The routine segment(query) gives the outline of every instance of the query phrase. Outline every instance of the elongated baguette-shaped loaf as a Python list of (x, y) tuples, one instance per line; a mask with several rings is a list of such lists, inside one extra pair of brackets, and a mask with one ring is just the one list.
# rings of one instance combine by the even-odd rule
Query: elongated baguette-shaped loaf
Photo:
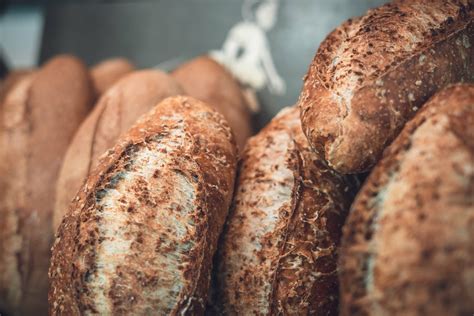
[(372, 172), (356, 199), (344, 229), (341, 256), (342, 315), (469, 315), (474, 309), (474, 85), (464, 84), (450, 87), (436, 94), (412, 120), (407, 124)]
[(333, 168), (344, 173), (353, 173), (367, 170), (377, 162), (383, 150), (396, 136), (404, 125), (431, 95), (447, 84), (463, 81), (474, 82), (474, 5), (471, 0), (421, 0), (403, 1), (399, 0), (370, 11), (363, 17), (347, 21), (330, 34), (321, 45), (309, 69), (299, 101), (303, 130), (315, 150), (324, 153), (326, 159)]
[(132, 72), (135, 68), (127, 59), (123, 58), (112, 58), (101, 62), (93, 66), (90, 71), (95, 91), (97, 96), (101, 96), (109, 88), (121, 78), (128, 74)]
[(251, 112), (245, 101), (242, 91), (238, 82), (224, 67), (212, 59), (206, 56), (201, 56), (182, 65), (172, 72), (172, 76), (181, 84), (187, 94), (208, 104), (224, 115), (233, 131), (240, 150), (244, 148), (246, 140), (252, 135)]
[(93, 313), (104, 315), (182, 315), (203, 315), (209, 285), (213, 254), (230, 205), (234, 186), (237, 152), (230, 128), (222, 115), (200, 101), (182, 96), (166, 99), (138, 121), (101, 160), (71, 205), (70, 211), (60, 225), (53, 251), (50, 273), (51, 286), (49, 294), (50, 310), (51, 315), (79, 315)]
[(104, 94), (92, 112), (80, 127), (69, 147), (65, 157), (57, 184), (53, 224), (56, 231), (71, 201), (90, 172), (98, 163), (98, 158), (114, 145), (119, 136), (130, 128), (140, 116), (152, 109), (160, 101), (167, 97), (184, 93), (182, 89), (175, 80), (165, 73), (155, 70), (144, 70), (135, 72), (124, 77)]
[(55, 186), (61, 162), (73, 134), (90, 109), (93, 97), (92, 85), (86, 67), (75, 57), (61, 56), (53, 59), (36, 72), (26, 75), (17, 82), (5, 98), (0, 113), (0, 288), (0, 310), (9, 315), (43, 315), (47, 313), (48, 270), (53, 234), (51, 227)]
[(336, 260), (342, 225), (355, 192), (355, 183), (351, 176), (341, 176), (331, 169), (311, 149), (301, 129), (298, 107), (285, 109), (265, 128), (256, 136), (250, 139), (244, 151), (233, 204), (218, 257), (217, 286), (216, 294), (219, 308), (226, 315), (290, 315), (294, 314), (309, 315), (337, 315), (338, 292)]

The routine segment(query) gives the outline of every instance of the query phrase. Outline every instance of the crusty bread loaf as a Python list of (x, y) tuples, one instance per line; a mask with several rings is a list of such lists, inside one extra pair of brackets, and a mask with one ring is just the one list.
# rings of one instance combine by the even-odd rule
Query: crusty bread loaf
[(135, 69), (134, 65), (130, 63), (127, 59), (123, 58), (112, 58), (101, 62), (93, 66), (90, 71), (93, 82), (94, 87), (97, 97), (101, 95), (116, 82), (121, 78)]
[(149, 111), (164, 98), (175, 95), (182, 94), (183, 90), (175, 80), (165, 73), (155, 70), (144, 70), (131, 73), (120, 80), (103, 95), (94, 109), (80, 127), (68, 149), (63, 162), (57, 184), (53, 223), (55, 231), (58, 227), (72, 199), (89, 173), (98, 163), (98, 158), (114, 145), (119, 136), (130, 128), (140, 116)]
[(248, 137), (252, 136), (251, 116), (251, 112), (246, 103), (239, 84), (237, 80), (222, 66), (212, 59), (206, 56), (201, 56), (182, 65), (172, 72), (172, 76), (179, 82), (187, 94), (208, 104), (224, 115), (233, 131), (239, 148), (242, 150)]
[(336, 260), (342, 225), (355, 192), (355, 182), (352, 176), (341, 176), (331, 169), (311, 149), (301, 129), (298, 108), (294, 107), (285, 109), (265, 128), (255, 137), (250, 138), (244, 150), (233, 203), (217, 258), (216, 299), (218, 308), (226, 315), (337, 315), (338, 292)]
[(70, 210), (60, 225), (54, 247), (50, 272), (51, 287), (49, 295), (50, 315), (79, 315), (93, 313), (104, 315), (182, 315), (203, 315), (209, 285), (213, 254), (231, 202), (235, 175), (237, 150), (230, 128), (222, 115), (200, 101), (187, 97), (167, 98), (137, 122), (101, 160), (73, 201)]
[(50, 249), (53, 239), (51, 225), (55, 185), (61, 162), (72, 135), (91, 107), (93, 96), (93, 89), (87, 69), (78, 59), (68, 56), (60, 56), (51, 60), (39, 70), (20, 79), (9, 92), (5, 98), (0, 113), (0, 281), (0, 310), (9, 315), (42, 315), (47, 313), (47, 298), (48, 284), (47, 272), (49, 265)]
[(383, 150), (399, 132), (407, 120), (411, 118), (427, 99), (443, 86), (460, 81), (474, 81), (474, 5), (471, 0), (421, 0), (403, 1), (399, 0), (370, 11), (363, 17), (347, 21), (330, 34), (322, 43), (309, 69), (299, 101), (303, 130), (315, 150), (324, 153), (326, 159), (333, 168), (344, 173), (353, 173), (367, 170), (377, 162)]
[(387, 148), (381, 161), (377, 164), (356, 199), (344, 229), (340, 262), (342, 315), (470, 315), (474, 310), (474, 104), (474, 85), (465, 84), (450, 87), (436, 94), (406, 126), (391, 146)]

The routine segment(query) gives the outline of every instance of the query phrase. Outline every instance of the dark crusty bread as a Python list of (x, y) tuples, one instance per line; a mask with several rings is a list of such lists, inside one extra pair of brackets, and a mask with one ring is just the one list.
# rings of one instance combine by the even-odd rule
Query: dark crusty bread
[(344, 229), (340, 262), (342, 315), (470, 315), (474, 310), (474, 108), (474, 85), (460, 84), (446, 89), (436, 94), (412, 120), (408, 122), (401, 133), (386, 151), (356, 198)]
[(218, 264), (216, 298), (218, 309), (229, 315), (337, 315), (338, 292), (336, 260), (342, 225), (355, 192), (355, 183), (352, 176), (341, 176), (331, 169), (311, 149), (301, 129), (298, 107), (285, 108), (257, 135), (249, 139), (244, 151), (236, 187), (234, 200), (217, 258)]
[(135, 69), (134, 65), (130, 63), (127, 59), (123, 58), (112, 58), (101, 62), (93, 66), (90, 71), (95, 91), (97, 96), (101, 95), (116, 82), (127, 74), (131, 72)]
[(54, 58), (37, 71), (26, 75), (17, 82), (5, 98), (0, 113), (0, 281), (0, 310), (9, 315), (43, 315), (47, 313), (48, 269), (53, 233), (51, 227), (55, 185), (61, 162), (67, 147), (75, 131), (90, 109), (93, 97), (93, 89), (87, 69), (78, 59), (67, 55)]
[(252, 134), (251, 117), (251, 112), (245, 101), (242, 91), (238, 82), (224, 67), (212, 59), (206, 56), (201, 56), (182, 65), (172, 72), (172, 76), (181, 84), (187, 95), (194, 97), (208, 104), (224, 115), (233, 131), (238, 145), (241, 150), (243, 149), (246, 141)]
[(180, 96), (166, 99), (138, 121), (101, 160), (73, 201), (70, 210), (60, 225), (54, 247), (50, 272), (51, 287), (49, 293), (50, 315), (79, 315), (93, 313), (104, 315), (178, 315), (203, 315), (209, 285), (213, 254), (232, 198), (237, 156), (236, 146), (229, 127), (223, 116), (200, 101)]
[(184, 93), (182, 89), (176, 81), (165, 73), (155, 70), (143, 70), (131, 73), (120, 80), (102, 96), (95, 108), (83, 123), (76, 134), (68, 149), (58, 178), (53, 222), (54, 230), (56, 230), (71, 201), (90, 172), (98, 163), (98, 158), (114, 145), (119, 136), (130, 128), (140, 116), (148, 112), (158, 103), (167, 97)]
[(443, 86), (460, 81), (472, 82), (474, 78), (474, 5), (471, 0), (413, 0), (409, 1), (395, 1), (370, 11), (363, 17), (347, 21), (330, 34), (321, 45), (309, 69), (299, 101), (303, 130), (315, 150), (324, 153), (326, 159), (333, 168), (344, 173), (353, 173), (367, 170), (377, 162), (383, 150), (396, 136), (407, 120), (411, 118), (427, 99)]

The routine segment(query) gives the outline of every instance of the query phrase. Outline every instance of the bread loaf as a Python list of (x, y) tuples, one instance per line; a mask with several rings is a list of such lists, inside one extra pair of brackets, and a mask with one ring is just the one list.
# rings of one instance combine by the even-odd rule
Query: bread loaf
[(304, 87), (299, 100), (303, 130), (314, 149), (324, 154), (330, 166), (343, 173), (353, 173), (367, 170), (377, 162), (383, 150), (395, 137), (404, 125), (431, 95), (447, 84), (461, 81), (474, 82), (474, 6), (471, 0), (421, 0), (405, 1), (399, 0), (369, 11), (365, 16), (347, 21), (330, 34), (320, 46), (304, 80)]
[(141, 70), (125, 76), (104, 94), (92, 112), (80, 127), (67, 151), (60, 173), (57, 185), (53, 225), (56, 230), (73, 197), (90, 172), (98, 163), (98, 158), (114, 145), (119, 136), (130, 128), (141, 115), (149, 111), (160, 101), (167, 97), (183, 93), (182, 89), (175, 80), (165, 73), (154, 70)]
[(51, 315), (79, 315), (93, 313), (104, 315), (169, 315), (203, 315), (209, 285), (212, 258), (232, 197), (236, 165), (236, 147), (230, 129), (222, 116), (203, 103), (189, 97), (174, 97), (166, 99), (138, 121), (101, 160), (79, 192), (59, 228), (53, 252), (50, 274), (51, 285), (49, 299)]
[(127, 59), (123, 58), (112, 58), (101, 62), (92, 67), (90, 71), (93, 82), (94, 87), (97, 97), (101, 95), (116, 82), (121, 78), (127, 74), (133, 71), (135, 68)]
[(246, 103), (239, 84), (235, 78), (222, 66), (207, 56), (201, 56), (182, 65), (172, 72), (172, 76), (179, 82), (184, 89), (187, 95), (194, 97), (208, 104), (224, 115), (233, 131), (239, 148), (243, 149), (247, 138), (252, 135), (251, 116), (251, 112)]
[(320, 157), (313, 153), (301, 129), (298, 108), (285, 108), (275, 119), (256, 136), (249, 140), (243, 154), (233, 202), (218, 255), (217, 286), (216, 293), (219, 309), (226, 315), (337, 315), (338, 293), (336, 260), (342, 225), (357, 187), (352, 176), (342, 176), (330, 169)]
[(10, 90), (3, 103), (0, 113), (0, 274), (0, 311), (9, 315), (43, 315), (47, 313), (48, 269), (53, 233), (51, 227), (55, 185), (60, 165), (70, 139), (90, 108), (93, 95), (92, 85), (86, 68), (78, 59), (68, 56), (60, 56), (51, 60), (36, 72), (24, 76)]
[(406, 126), (390, 147), (385, 151), (384, 156), (374, 169), (357, 197), (344, 228), (340, 265), (341, 269), (342, 315), (469, 315), (474, 310), (474, 85), (465, 84), (450, 87), (436, 94)]
[(0, 82), (0, 107), (3, 102), (3, 100), (8, 93), (11, 88), (23, 77), (28, 74), (32, 72), (32, 70), (28, 70), (24, 69), (25, 70), (15, 70), (8, 73), (6, 77), (2, 80)]

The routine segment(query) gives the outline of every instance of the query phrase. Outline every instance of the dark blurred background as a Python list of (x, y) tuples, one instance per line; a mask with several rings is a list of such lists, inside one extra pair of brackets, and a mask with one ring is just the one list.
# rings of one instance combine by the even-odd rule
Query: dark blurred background
[[(262, 126), (282, 107), (296, 102), (302, 83), (302, 78), (319, 44), (330, 31), (349, 17), (363, 14), (367, 9), (385, 2), (384, 0), (155, 0), (85, 1), (10, 1), (0, 0), (0, 51), (3, 58), (3, 67), (16, 68), (32, 67), (59, 53), (72, 53), (91, 65), (109, 57), (124, 56), (140, 67), (158, 67), (169, 71), (182, 62), (198, 55), (221, 49), (226, 41), (234, 37), (230, 31), (245, 20), (254, 18), (268, 21), (268, 15), (273, 14), (274, 24), (264, 26), (260, 32), (266, 39), (266, 54), (259, 49), (256, 54), (273, 64), (274, 72), (269, 75), (280, 77), (283, 84), (277, 92), (267, 80), (266, 84), (259, 88), (258, 95), (262, 108), (258, 118), (258, 125)], [(263, 2), (275, 2), (274, 12), (259, 12), (259, 5)], [(247, 43), (254, 48), (259, 47), (250, 36)]]

